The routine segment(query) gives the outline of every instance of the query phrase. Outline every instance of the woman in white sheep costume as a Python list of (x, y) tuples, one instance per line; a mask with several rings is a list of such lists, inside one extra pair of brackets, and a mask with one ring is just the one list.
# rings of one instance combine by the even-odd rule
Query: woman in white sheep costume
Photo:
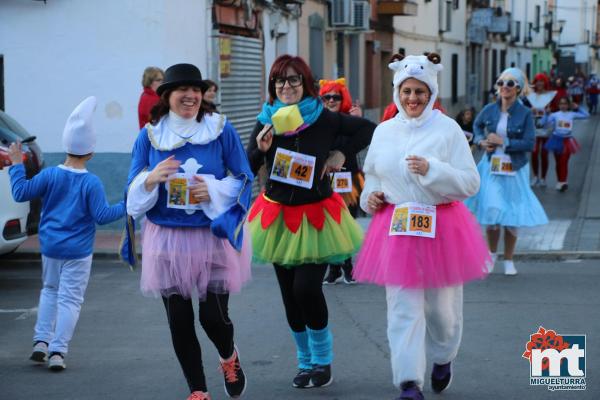
[[(479, 187), (479, 176), (464, 133), (456, 122), (432, 107), (438, 94), (437, 74), (442, 70), (439, 54), (424, 56), (397, 56), (389, 66), (394, 72), (394, 101), (400, 111), (395, 117), (380, 124), (375, 131), (364, 165), (365, 187), (361, 197), (361, 207), (373, 217), (355, 269), (355, 277), (358, 281), (375, 283), (386, 287), (388, 314), (388, 331), (394, 384), (402, 390), (401, 399), (423, 399), (422, 391), (426, 366), (426, 353), (434, 364), (431, 381), (433, 391), (440, 392), (448, 386), (451, 376), (451, 363), (457, 355), (462, 333), (463, 283), (486, 276), (490, 257), (479, 225), (461, 201), (476, 193)], [(405, 219), (393, 218), (404, 215)]]

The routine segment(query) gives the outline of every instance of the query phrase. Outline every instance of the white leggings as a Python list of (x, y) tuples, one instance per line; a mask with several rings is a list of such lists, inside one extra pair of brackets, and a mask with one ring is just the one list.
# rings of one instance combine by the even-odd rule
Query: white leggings
[(395, 286), (386, 286), (387, 313), (388, 325), (387, 333), (391, 352), (391, 360), (394, 385), (398, 387), (405, 381), (415, 381), (419, 386), (423, 387), (426, 365), (426, 357), (432, 362), (438, 364), (444, 364), (453, 360), (456, 356), (461, 342), (463, 321), (463, 285), (436, 289), (407, 289)]

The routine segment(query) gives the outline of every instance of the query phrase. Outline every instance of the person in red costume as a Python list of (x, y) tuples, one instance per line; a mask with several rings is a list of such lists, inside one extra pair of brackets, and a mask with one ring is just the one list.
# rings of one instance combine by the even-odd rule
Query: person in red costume
[(561, 99), (568, 96), (566, 85), (564, 81), (560, 76), (554, 79), (552, 90), (554, 90), (557, 92), (555, 96), (550, 104), (550, 108), (551, 112), (555, 112), (559, 111), (559, 103)]
[(142, 82), (143, 90), (138, 105), (138, 109), (139, 129), (143, 128), (150, 120), (150, 111), (158, 102), (160, 98), (156, 92), (156, 90), (164, 80), (164, 73), (159, 67), (147, 67), (144, 71)]

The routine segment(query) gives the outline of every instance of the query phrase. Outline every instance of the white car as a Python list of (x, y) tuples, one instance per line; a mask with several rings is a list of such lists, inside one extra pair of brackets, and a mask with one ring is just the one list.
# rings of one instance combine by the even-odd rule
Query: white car
[(42, 170), (44, 162), (41, 150), (35, 141), (36, 137), (27, 132), (20, 124), (0, 109), (0, 255), (11, 252), (27, 239), (27, 235), (33, 235), (37, 233), (40, 219), (41, 207), (41, 199), (37, 199), (27, 202), (19, 203), (15, 202), (12, 196), (8, 171), (11, 163), (7, 150), (9, 145), (14, 142), (19, 141), (23, 144), (23, 161), (27, 179), (31, 178)]
[(12, 252), (22, 243), (27, 239), (27, 220), (29, 212), (29, 202), (18, 203), (14, 200), (11, 192), (10, 179), (8, 171), (10, 164), (10, 160), (7, 154), (7, 148), (0, 145), (0, 227), (1, 231), (0, 236), (0, 255)]

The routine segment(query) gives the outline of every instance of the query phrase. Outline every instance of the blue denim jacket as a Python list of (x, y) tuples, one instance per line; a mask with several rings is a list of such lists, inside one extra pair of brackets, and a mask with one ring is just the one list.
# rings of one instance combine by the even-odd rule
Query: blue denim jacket
[[(528, 163), (528, 152), (533, 151), (535, 140), (535, 130), (534, 119), (530, 110), (518, 100), (508, 109), (507, 135), (509, 140), (505, 143), (504, 151), (511, 156), (513, 170), (518, 170)], [(501, 104), (499, 100), (498, 102), (486, 105), (477, 116), (473, 124), (474, 136), (474, 143), (478, 144), (482, 140), (490, 133), (495, 133), (500, 118), (501, 110)], [(491, 153), (488, 153), (488, 157), (491, 157)]]

